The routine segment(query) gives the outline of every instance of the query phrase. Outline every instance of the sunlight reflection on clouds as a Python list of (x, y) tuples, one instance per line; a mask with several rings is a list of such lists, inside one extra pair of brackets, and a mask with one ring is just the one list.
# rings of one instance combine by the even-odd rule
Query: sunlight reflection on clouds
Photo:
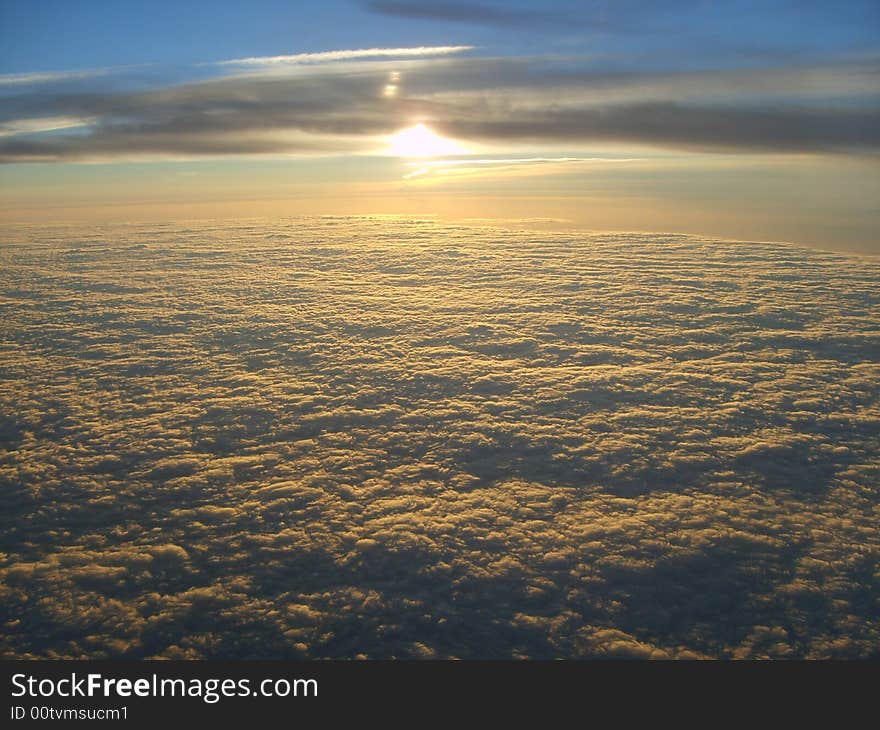
[(3, 489), (3, 649), (6, 656), (170, 657), (867, 656), (878, 649), (878, 403), (877, 262), (781, 245), (714, 241), (676, 235), (531, 233), (385, 218), (306, 218), (276, 222), (14, 229), (2, 253), (2, 314), (7, 335), (0, 346), (0, 483)]

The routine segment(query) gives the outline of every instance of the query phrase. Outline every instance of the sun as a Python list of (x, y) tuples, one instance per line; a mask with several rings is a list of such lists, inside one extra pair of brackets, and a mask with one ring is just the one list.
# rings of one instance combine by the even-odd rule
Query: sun
[(439, 136), (424, 124), (420, 123), (402, 130), (390, 136), (388, 153), (395, 156), (424, 158), (456, 154), (462, 153), (461, 147), (453, 141)]

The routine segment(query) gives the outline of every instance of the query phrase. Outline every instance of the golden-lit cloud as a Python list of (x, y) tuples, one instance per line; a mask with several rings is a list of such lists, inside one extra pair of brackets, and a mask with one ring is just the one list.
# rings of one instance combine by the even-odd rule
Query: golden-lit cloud
[(641, 158), (583, 157), (520, 157), (522, 158), (472, 159), (455, 159), (429, 160), (407, 163), (416, 169), (404, 175), (404, 179), (410, 179), (436, 173), (452, 173), (457, 175), (494, 174), (511, 170), (521, 172), (530, 170), (537, 174), (545, 174), (548, 167), (555, 169), (561, 165), (569, 165), (574, 163), (587, 164), (615, 164), (641, 161)]
[(525, 232), (406, 218), (333, 217), (107, 226), (7, 226), (0, 303), (7, 336), (0, 340), (0, 486), (4, 491), (0, 595), (7, 617), (0, 641), (3, 657), (178, 658), (461, 657), (843, 658), (875, 656), (880, 638), (875, 608), (880, 542), (876, 521), (878, 398), (877, 261), (776, 244), (735, 242), (668, 234)]

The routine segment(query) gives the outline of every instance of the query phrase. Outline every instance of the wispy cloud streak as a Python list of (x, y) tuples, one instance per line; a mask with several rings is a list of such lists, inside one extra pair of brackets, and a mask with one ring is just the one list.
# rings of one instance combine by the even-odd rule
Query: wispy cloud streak
[(41, 118), (16, 120), (8, 123), (0, 123), (0, 137), (22, 134), (29, 134), (75, 128), (87, 126), (95, 122), (95, 118), (63, 117), (45, 117)]
[(367, 59), (386, 58), (412, 58), (451, 55), (473, 50), (475, 46), (465, 45), (453, 46), (425, 46), (402, 48), (384, 48), (350, 49), (311, 53), (233, 59), (217, 62), (218, 66), (267, 66), (289, 64), (308, 64)]
[(540, 167), (546, 165), (581, 163), (624, 163), (638, 161), (643, 158), (578, 157), (532, 157), (528, 158), (456, 159), (429, 160), (407, 163), (410, 166), (418, 168), (403, 176), (403, 179), (411, 179), (429, 174), (429, 173), (449, 170), (466, 171), (473, 169), (502, 169), (532, 167)]
[(18, 86), (69, 81), (90, 78), (107, 75), (111, 69), (103, 68), (93, 69), (58, 71), (12, 73), (8, 74), (0, 74), (0, 86)]

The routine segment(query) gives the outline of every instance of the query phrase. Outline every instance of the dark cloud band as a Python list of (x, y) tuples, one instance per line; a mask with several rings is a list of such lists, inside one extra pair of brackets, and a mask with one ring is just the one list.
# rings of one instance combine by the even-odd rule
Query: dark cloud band
[[(260, 71), (140, 92), (34, 88), (6, 95), (2, 118), (14, 126), (19, 120), (86, 118), (89, 126), (43, 134), (10, 134), (0, 137), (0, 162), (53, 161), (159, 155), (189, 156), (361, 151), (375, 147), (375, 136), (392, 133), (417, 117), (458, 138), (502, 143), (586, 145), (607, 141), (701, 150), (777, 152), (875, 152), (880, 144), (880, 108), (876, 103), (876, 63), (872, 61), (824, 67), (770, 69), (764, 74), (753, 71), (647, 74), (591, 70), (570, 61), (466, 58), (408, 62), (402, 73), (401, 90), (393, 99), (380, 94), (392, 64), (358, 63), (339, 69)], [(832, 104), (826, 96), (833, 92), (839, 100)]]

